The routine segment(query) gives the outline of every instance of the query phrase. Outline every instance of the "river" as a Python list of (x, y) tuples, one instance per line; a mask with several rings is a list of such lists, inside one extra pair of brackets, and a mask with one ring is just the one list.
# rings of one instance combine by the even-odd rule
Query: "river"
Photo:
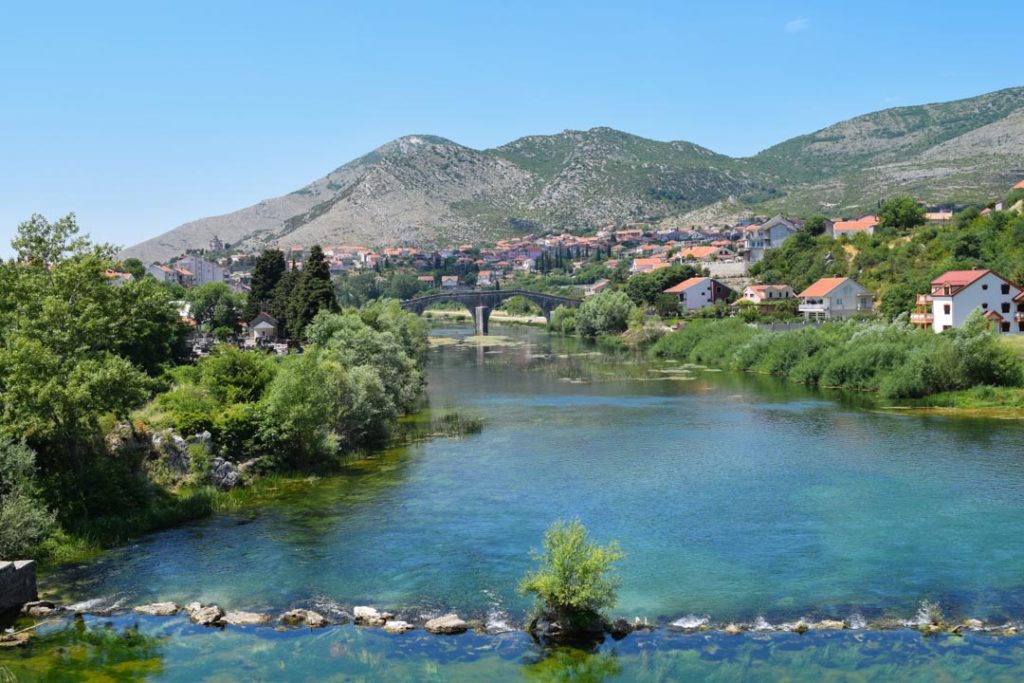
[[(158, 600), (201, 601), (235, 609), (275, 611), (302, 605), (330, 614), (362, 603), (419, 618), (449, 610), (484, 621), (520, 624), (530, 604), (514, 590), (550, 522), (578, 515), (598, 541), (616, 539), (626, 553), (616, 614), (666, 626), (680, 617), (775, 624), (798, 619), (912, 619), (922, 600), (936, 601), (951, 620), (972, 617), (995, 623), (1024, 619), (1024, 431), (1016, 421), (913, 414), (876, 409), (869, 401), (822, 395), (774, 380), (610, 355), (532, 329), (496, 326), (483, 343), (461, 328), (435, 329), (427, 398), (434, 414), (453, 410), (485, 419), (483, 432), (462, 438), (436, 438), (356, 461), (339, 475), (294, 487), (269, 506), (227, 514), (142, 539), (86, 565), (48, 575), (43, 587), (65, 600), (128, 605)], [(605, 643), (592, 653), (541, 650), (521, 633), (433, 637), (417, 632), (398, 637), (352, 626), (280, 632), (266, 626), (216, 631), (193, 626), (181, 617), (162, 619), (121, 615), (48, 625), (32, 649), (0, 655), (0, 682), (7, 671), (21, 680), (85, 676), (116, 665), (126, 678), (241, 680), (333, 679), (346, 680), (673, 680), (712, 677), (716, 680), (888, 680), (899, 678), (1018, 679), (1024, 675), (1024, 639), (975, 634), (926, 638), (909, 629), (806, 633), (684, 634), (665, 628)]]

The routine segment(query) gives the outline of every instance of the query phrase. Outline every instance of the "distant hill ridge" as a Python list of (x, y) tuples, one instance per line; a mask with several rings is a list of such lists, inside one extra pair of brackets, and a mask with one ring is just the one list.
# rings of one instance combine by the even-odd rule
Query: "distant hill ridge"
[(779, 143), (750, 158), (732, 158), (686, 141), (660, 142), (605, 128), (524, 137), (494, 149), (476, 150), (433, 135), (411, 135), (394, 140), (295, 191), (228, 214), (195, 220), (127, 249), (123, 254), (149, 261), (166, 259), (189, 248), (206, 246), (212, 238), (254, 249), (272, 245), (344, 244), (429, 246), (490, 240), (522, 232), (565, 227), (590, 227), (638, 220), (682, 223), (730, 220), (753, 212), (851, 213), (872, 208), (880, 198), (907, 192), (927, 201), (988, 201), (1024, 176), (1024, 86), (952, 102), (895, 108), (861, 116)]

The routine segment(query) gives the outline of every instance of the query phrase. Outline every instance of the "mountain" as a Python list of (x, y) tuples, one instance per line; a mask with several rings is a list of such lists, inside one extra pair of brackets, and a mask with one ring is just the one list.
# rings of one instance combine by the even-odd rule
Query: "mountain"
[(886, 196), (905, 191), (928, 201), (987, 201), (1024, 176), (1024, 88), (1014, 88), (954, 102), (895, 108), (862, 116), (775, 145), (750, 158), (730, 158), (689, 142), (658, 142), (607, 128), (525, 137), (494, 149), (476, 150), (436, 136), (412, 135), (391, 142), (296, 191), (232, 213), (190, 222), (123, 252), (148, 261), (165, 259), (191, 247), (206, 246), (212, 237), (254, 249), (270, 245), (328, 243), (372, 246), (405, 245), (430, 246), (493, 239), (521, 232), (564, 227), (590, 227), (629, 221), (712, 221), (751, 212), (850, 213), (869, 209)]

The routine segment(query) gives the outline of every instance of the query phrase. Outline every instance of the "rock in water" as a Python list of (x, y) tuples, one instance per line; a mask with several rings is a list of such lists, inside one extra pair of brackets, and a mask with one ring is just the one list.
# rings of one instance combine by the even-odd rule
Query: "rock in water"
[(270, 616), (263, 614), (244, 611), (238, 611), (229, 610), (225, 614), (222, 620), (224, 623), (235, 626), (261, 625), (270, 621)]
[(837, 630), (842, 630), (846, 628), (846, 625), (844, 621), (836, 620), (830, 620), (826, 619), (818, 622), (814, 625), (814, 629)]
[(133, 610), (135, 612), (152, 616), (172, 616), (179, 611), (179, 607), (174, 602), (158, 602), (134, 607)]
[(380, 612), (374, 608), (366, 606), (356, 606), (353, 611), (355, 624), (370, 626), (384, 626), (389, 615)]
[(383, 626), (383, 630), (388, 633), (397, 634), (405, 633), (405, 632), (413, 630), (415, 627), (407, 622), (400, 620), (395, 620), (391, 621), (387, 621)]
[(618, 618), (606, 625), (607, 632), (611, 635), (614, 640), (620, 640), (629, 634), (634, 630), (632, 625), (627, 620), (622, 618)]
[(191, 612), (190, 617), (193, 622), (199, 625), (206, 626), (215, 626), (220, 624), (225, 613), (223, 609), (215, 605), (203, 607)]
[(430, 633), (451, 635), (465, 632), (468, 628), (468, 624), (453, 613), (442, 616), (425, 622), (424, 629)]
[(326, 626), (328, 622), (323, 616), (316, 612), (309, 610), (298, 608), (287, 611), (280, 617), (280, 621), (288, 625), (296, 626), (303, 623), (310, 628), (317, 628)]

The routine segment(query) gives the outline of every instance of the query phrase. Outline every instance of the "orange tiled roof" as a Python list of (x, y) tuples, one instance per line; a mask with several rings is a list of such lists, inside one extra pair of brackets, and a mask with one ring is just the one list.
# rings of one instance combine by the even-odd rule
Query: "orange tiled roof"
[(664, 293), (677, 294), (685, 291), (690, 288), (710, 279), (706, 277), (692, 277), (665, 290)]
[(850, 278), (842, 277), (835, 277), (833, 278), (824, 278), (820, 279), (798, 295), (798, 297), (821, 297), (826, 295), (837, 287), (845, 282)]

